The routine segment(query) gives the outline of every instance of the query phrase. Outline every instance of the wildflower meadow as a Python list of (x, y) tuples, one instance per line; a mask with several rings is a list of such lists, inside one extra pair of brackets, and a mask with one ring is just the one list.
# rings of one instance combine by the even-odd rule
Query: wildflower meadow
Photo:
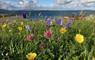
[(74, 19), (76, 20), (70, 19), (63, 19), (59, 18), (55, 19), (48, 18), (46, 19), (39, 19), (34, 21), (22, 20), (17, 19), (11, 22), (7, 22), (7, 21), (3, 23), (0, 23), (0, 60), (95, 60), (95, 22), (95, 18), (91, 19), (78, 19), (80, 20)]

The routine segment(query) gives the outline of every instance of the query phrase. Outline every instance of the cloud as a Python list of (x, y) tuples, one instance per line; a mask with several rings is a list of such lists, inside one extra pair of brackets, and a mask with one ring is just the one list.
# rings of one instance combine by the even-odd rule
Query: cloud
[(12, 10), (17, 8), (17, 7), (12, 5), (7, 2), (0, 1), (0, 9), (5, 9)]
[(36, 0), (21, 0), (19, 1), (18, 2), (18, 7), (22, 9), (31, 9), (33, 6), (34, 8), (37, 2)]
[[(0, 8), (5, 9), (9, 9), (10, 10), (15, 9), (13, 10), (18, 9), (29, 9), (27, 10), (32, 9), (39, 9), (37, 10), (44, 9), (48, 9), (46, 10), (51, 9), (49, 10), (53, 9), (51, 10), (56, 9), (54, 10), (58, 9), (61, 10), (68, 9), (66, 10), (70, 9), (68, 10), (72, 9), (70, 10), (75, 9), (95, 9), (95, 5), (94, 7), (95, 3), (95, 0), (54, 0), (56, 1), (52, 4), (48, 6), (48, 5), (43, 4), (43, 6), (41, 6), (37, 5), (38, 1), (36, 0), (17, 0), (15, 3), (11, 1), (5, 0), (7, 1), (4, 1), (0, 0)], [(39, 0), (39, 1), (40, 1), (41, 0)]]
[(81, 3), (86, 7), (90, 7), (88, 8), (94, 7), (95, 10), (95, 0), (81, 0)]
[(88, 2), (94, 2), (95, 0), (81, 0), (81, 2), (87, 3)]
[(74, 0), (56, 0), (56, 4), (61, 5), (69, 3), (70, 3)]

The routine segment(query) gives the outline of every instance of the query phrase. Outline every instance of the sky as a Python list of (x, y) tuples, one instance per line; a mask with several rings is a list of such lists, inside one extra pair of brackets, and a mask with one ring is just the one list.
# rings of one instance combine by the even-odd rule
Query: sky
[(39, 0), (39, 1), (38, 5), (45, 6), (49, 6), (53, 4), (54, 2), (54, 0)]
[[(48, 6), (54, 4), (55, 0), (38, 0), (38, 5), (44, 6)], [(1, 1), (13, 4), (15, 4), (21, 1), (23, 0), (21, 0), (0, 0)], [(83, 1), (95, 1), (95, 0), (80, 0)], [(58, 0), (61, 1), (71, 1), (69, 0)], [(73, 1), (79, 1), (77, 0), (70, 0)], [(29, 0), (24, 0), (25, 1), (31, 1)], [(33, 0), (35, 1), (37, 0)]]
[[(38, 0), (38, 5), (44, 6), (48, 6), (53, 4), (54, 2), (54, 0)], [(4, 3), (5, 2), (10, 3), (14, 5), (15, 4), (19, 2), (19, 1), (23, 1), (21, 0), (3, 0)], [(1, 2), (2, 0), (0, 0)], [(27, 0), (27, 1), (28, 1), (29, 0)]]
[[(58, 0), (58, 1), (55, 0), (37, 0), (37, 3), (36, 0), (33, 0), (34, 2), (36, 2), (36, 4), (37, 6), (50, 7), (52, 6), (55, 7), (55, 5), (58, 5), (54, 3), (57, 2), (59, 3), (59, 7), (71, 8), (70, 9), (78, 8), (78, 9), (81, 9), (81, 8), (83, 9), (83, 8), (88, 8), (88, 9), (95, 9), (95, 0)], [(1, 1), (17, 7), (19, 7), (23, 9), (23, 8), (26, 8), (27, 9), (27, 7), (33, 6), (31, 5), (31, 2), (32, 0), (0, 0)], [(88, 2), (82, 5), (82, 4), (79, 4), (81, 2), (81, 3)], [(0, 8), (3, 7), (3, 5), (6, 5), (4, 4), (2, 5)], [(72, 1), (69, 4), (68, 1)], [(60, 5), (61, 2), (63, 5)], [(90, 1), (92, 1), (90, 2)], [(0, 2), (1, 3), (1, 2)], [(91, 3), (92, 2), (92, 3)], [(65, 3), (65, 4), (64, 4)]]

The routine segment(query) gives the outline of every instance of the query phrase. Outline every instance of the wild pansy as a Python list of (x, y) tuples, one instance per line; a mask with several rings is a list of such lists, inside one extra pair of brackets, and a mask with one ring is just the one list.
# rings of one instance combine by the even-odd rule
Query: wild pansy
[(64, 27), (67, 28), (71, 27), (71, 26), (73, 22), (73, 20), (69, 19), (67, 23), (66, 23)]
[(27, 31), (30, 31), (31, 30), (31, 26), (27, 25), (25, 26)]
[(23, 18), (26, 18), (27, 14), (26, 16), (26, 13), (23, 13)]
[(43, 17), (45, 18), (46, 21), (48, 18), (48, 16)]
[(46, 22), (46, 25), (51, 26), (52, 24), (52, 22), (50, 18), (47, 18), (45, 22)]
[(63, 23), (61, 19), (56, 19), (56, 24), (58, 25), (62, 25)]

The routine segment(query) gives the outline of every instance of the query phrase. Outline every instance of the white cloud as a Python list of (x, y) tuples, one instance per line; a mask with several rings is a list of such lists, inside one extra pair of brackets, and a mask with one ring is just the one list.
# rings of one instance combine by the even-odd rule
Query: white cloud
[(56, 3), (59, 4), (63, 4), (71, 2), (73, 0), (56, 0)]
[[(0, 2), (1, 5), (2, 2), (6, 2), (2, 4), (2, 6), (0, 5), (0, 9), (2, 7), (2, 9), (33, 9), (34, 7), (39, 9), (42, 9), (38, 7), (43, 7), (43, 9), (95, 9), (95, 0), (55, 0), (55, 2), (52, 4), (48, 6), (46, 4), (43, 4), (43, 6), (40, 6), (38, 5), (36, 6), (36, 5), (38, 2), (37, 2), (38, 0), (19, 0), (16, 3), (13, 3), (11, 1), (2, 1), (2, 0), (0, 0), (0, 1), (2, 1), (2, 2)], [(87, 2), (90, 2), (90, 3), (87, 3)], [(46, 8), (44, 8), (45, 6)], [(57, 3), (55, 4), (55, 3)], [(58, 5), (56, 6), (56, 5)], [(39, 0), (40, 1), (40, 0)], [(6, 3), (6, 4), (5, 4)], [(36, 7), (35, 6), (36, 6)], [(57, 8), (58, 7), (58, 8)]]
[(37, 2), (37, 0), (20, 0), (18, 3), (18, 7), (22, 9), (31, 9), (31, 7), (34, 7)]
[(80, 1), (84, 3), (91, 2), (95, 1), (95, 0), (82, 0)]
[(81, 3), (86, 7), (90, 7), (88, 8), (94, 7), (95, 9), (95, 0), (81, 0)]

